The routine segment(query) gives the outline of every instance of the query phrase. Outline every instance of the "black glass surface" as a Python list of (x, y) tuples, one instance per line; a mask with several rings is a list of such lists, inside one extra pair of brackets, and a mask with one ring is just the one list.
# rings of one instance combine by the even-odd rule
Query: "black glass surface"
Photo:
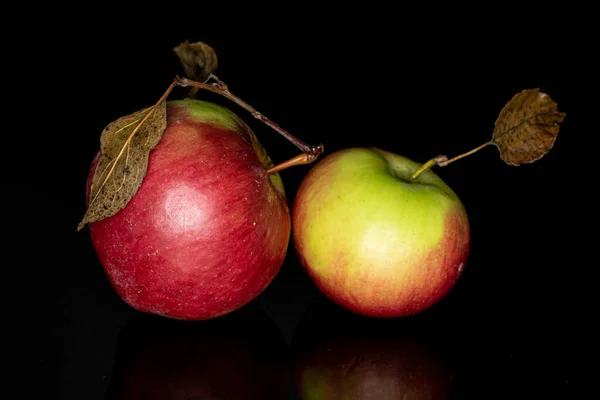
[[(564, 58), (541, 69), (521, 57), (519, 62), (476, 43), (470, 35), (440, 33), (418, 45), (413, 39), (415, 31), (392, 28), (360, 33), (350, 28), (306, 34), (290, 28), (263, 34), (249, 31), (237, 34), (186, 26), (167, 31), (144, 30), (86, 37), (87, 50), (75, 52), (62, 39), (44, 53), (65, 61), (48, 88), (56, 93), (60, 114), (48, 113), (55, 130), (37, 139), (32, 174), (13, 185), (20, 194), (19, 212), (8, 216), (16, 223), (23, 277), (19, 281), (18, 351), (25, 366), (25, 393), (42, 392), (30, 398), (93, 399), (503, 399), (582, 398), (588, 360), (593, 364), (589, 324), (596, 312), (589, 309), (593, 295), (587, 274), (595, 262), (583, 255), (595, 230), (585, 232), (580, 225), (593, 217), (584, 199), (583, 171), (575, 167), (583, 141), (581, 75)], [(231, 91), (308, 144), (325, 143), (325, 155), (350, 146), (379, 147), (423, 162), (439, 154), (458, 155), (489, 140), (500, 109), (520, 90), (539, 87), (553, 98), (567, 115), (553, 149), (538, 162), (517, 167), (506, 165), (493, 146), (435, 172), (458, 194), (468, 213), (473, 241), (464, 273), (450, 293), (431, 308), (415, 316), (392, 319), (362, 317), (340, 307), (322, 294), (301, 267), (291, 237), (287, 257), (276, 279), (251, 303), (228, 315), (206, 321), (179, 321), (135, 311), (119, 298), (102, 270), (86, 229), (76, 233), (77, 224), (85, 211), (85, 180), (103, 128), (114, 119), (154, 103), (181, 69), (171, 49), (185, 39), (205, 41), (214, 47), (219, 57), (218, 76), (229, 85)], [(298, 149), (235, 104), (208, 92), (200, 97), (229, 107), (250, 125), (276, 163), (298, 155)], [(298, 166), (281, 172), (290, 206), (298, 187), (311, 166)], [(575, 64), (584, 65), (574, 49), (568, 53)], [(82, 23), (80, 33), (97, 29)]]

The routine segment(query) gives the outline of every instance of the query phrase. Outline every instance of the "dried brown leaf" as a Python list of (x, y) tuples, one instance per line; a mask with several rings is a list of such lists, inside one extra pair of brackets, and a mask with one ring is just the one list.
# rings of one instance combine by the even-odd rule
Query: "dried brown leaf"
[(82, 229), (86, 224), (112, 216), (125, 207), (138, 190), (146, 174), (149, 154), (152, 149), (158, 144), (167, 125), (166, 110), (166, 102), (164, 98), (155, 105), (120, 118), (108, 125), (101, 134), (101, 155), (93, 176), (87, 211), (79, 225), (78, 230)]
[(185, 41), (173, 49), (182, 64), (186, 77), (201, 82), (206, 82), (214, 71), (217, 69), (218, 63), (217, 56), (213, 48), (203, 42), (189, 43), (189, 41)]
[(560, 129), (560, 125), (567, 114), (558, 111), (557, 104), (546, 94), (541, 92), (537, 89), (529, 89), (521, 92), (516, 95), (505, 105), (496, 121), (491, 143), (498, 147), (501, 159), (508, 164), (516, 166), (525, 163), (530, 163), (540, 159), (552, 148)]

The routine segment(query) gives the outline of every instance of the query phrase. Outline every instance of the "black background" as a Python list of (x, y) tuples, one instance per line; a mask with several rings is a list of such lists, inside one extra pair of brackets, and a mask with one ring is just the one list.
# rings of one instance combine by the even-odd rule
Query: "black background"
[[(182, 68), (171, 49), (184, 40), (207, 42), (219, 56), (218, 76), (229, 85), (231, 91), (308, 144), (325, 143), (326, 154), (351, 146), (376, 146), (422, 162), (438, 154), (457, 155), (489, 140), (496, 117), (504, 105), (520, 90), (538, 87), (553, 98), (567, 115), (554, 148), (540, 161), (518, 167), (506, 166), (493, 146), (436, 172), (457, 192), (469, 213), (472, 235), (471, 253), (463, 276), (447, 298), (420, 315), (399, 320), (374, 320), (350, 315), (321, 295), (299, 266), (292, 243), (279, 276), (255, 301), (232, 315), (205, 325), (221, 331), (252, 329), (268, 331), (270, 350), (291, 360), (324, 337), (361, 330), (371, 332), (406, 332), (431, 346), (449, 366), (456, 398), (578, 398), (586, 379), (584, 374), (592, 345), (589, 323), (595, 314), (589, 274), (595, 261), (583, 255), (595, 233), (589, 204), (593, 196), (581, 161), (591, 132), (584, 122), (590, 57), (585, 27), (579, 25), (566, 36), (567, 22), (558, 18), (536, 23), (517, 18), (493, 25), (483, 16), (474, 27), (422, 15), (417, 24), (413, 14), (386, 18), (385, 10), (378, 16), (312, 13), (308, 18), (291, 11), (241, 24), (228, 14), (206, 9), (211, 18), (166, 8), (162, 19), (132, 21), (114, 10), (91, 21), (86, 17), (48, 21), (34, 41), (20, 47), (33, 61), (13, 63), (21, 73), (13, 75), (26, 109), (36, 109), (20, 119), (22, 125), (8, 158), (16, 179), (9, 182), (16, 212), (6, 213), (14, 225), (8, 245), (18, 255), (12, 263), (20, 278), (5, 283), (12, 295), (9, 309), (18, 315), (6, 325), (18, 339), (11, 348), (19, 355), (22, 399), (39, 390), (43, 398), (101, 399), (109, 386), (118, 384), (118, 371), (130, 345), (177, 326), (176, 322), (139, 314), (123, 303), (113, 290), (95, 256), (87, 230), (75, 232), (84, 211), (85, 179), (103, 128), (114, 119), (154, 103)], [(226, 99), (204, 92), (201, 97), (230, 107), (250, 125), (276, 163), (299, 153), (289, 142)], [(281, 172), (290, 204), (309, 165)], [(481, 35), (483, 26), (496, 31), (495, 37)], [(27, 163), (16, 155), (27, 148)], [(96, 15), (92, 8), (84, 16)]]

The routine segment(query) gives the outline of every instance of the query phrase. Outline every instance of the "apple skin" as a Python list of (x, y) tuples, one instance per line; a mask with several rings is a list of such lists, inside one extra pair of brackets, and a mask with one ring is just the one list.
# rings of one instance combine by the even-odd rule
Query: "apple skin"
[[(135, 309), (176, 319), (197, 320), (214, 318), (228, 313), (245, 305), (262, 292), (278, 273), (286, 255), (291, 229), (291, 216), (279, 174), (267, 174), (266, 169), (273, 165), (266, 152), (247, 125), (232, 112), (216, 104), (197, 100), (187, 99), (167, 102), (167, 126), (158, 145), (150, 152), (147, 173), (139, 189), (126, 206), (113, 216), (90, 224), (91, 239), (100, 261), (110, 281), (122, 299)], [(98, 153), (88, 176), (86, 197), (89, 202), (90, 184), (98, 159)]]
[(424, 311), (443, 298), (455, 284), (463, 271), (468, 256), (470, 244), (470, 231), (467, 213), (459, 198), (436, 174), (429, 169), (413, 182), (407, 180), (421, 165), (397, 154), (374, 148), (349, 148), (335, 152), (320, 160), (303, 179), (295, 197), (292, 214), (292, 232), (297, 254), (304, 268), (322, 292), (340, 306), (359, 314), (372, 317), (389, 318), (413, 315)]

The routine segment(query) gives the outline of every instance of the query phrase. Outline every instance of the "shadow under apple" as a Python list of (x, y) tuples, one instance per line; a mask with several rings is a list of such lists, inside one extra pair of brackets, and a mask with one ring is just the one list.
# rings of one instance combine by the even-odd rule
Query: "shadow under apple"
[(172, 320), (138, 312), (123, 330), (119, 342), (114, 371), (106, 398), (111, 400), (158, 399), (165, 400), (228, 399), (285, 399), (287, 386), (286, 359), (286, 346), (278, 330), (268, 317), (259, 311), (248, 308), (213, 320), (193, 322)]

